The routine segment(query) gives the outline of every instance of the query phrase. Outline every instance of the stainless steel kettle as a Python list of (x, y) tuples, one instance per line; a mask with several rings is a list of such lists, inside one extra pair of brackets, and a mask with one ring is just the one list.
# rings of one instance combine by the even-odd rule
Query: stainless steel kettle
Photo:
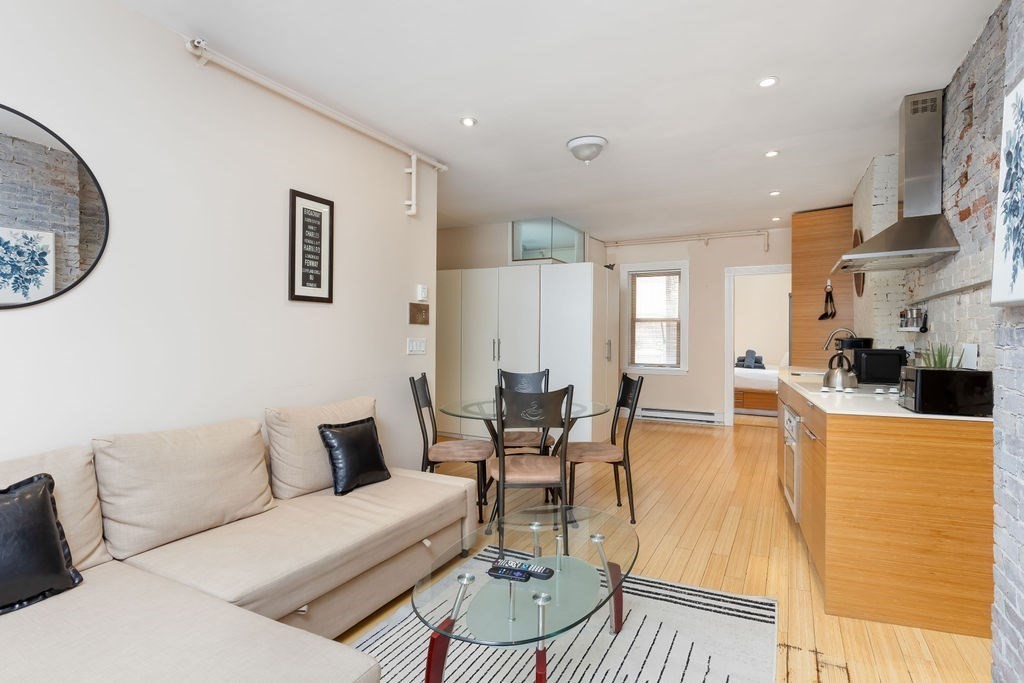
[(842, 352), (838, 352), (829, 359), (828, 369), (823, 378), (823, 387), (835, 390), (843, 390), (847, 388), (856, 388), (858, 385), (858, 380), (856, 376), (853, 372), (853, 363)]

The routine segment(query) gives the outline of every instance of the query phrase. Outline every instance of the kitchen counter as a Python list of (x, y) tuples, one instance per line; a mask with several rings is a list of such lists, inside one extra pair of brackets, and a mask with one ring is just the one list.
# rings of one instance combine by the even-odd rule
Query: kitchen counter
[(792, 367), (779, 368), (779, 381), (784, 382), (826, 414), (908, 418), (916, 419), (986, 422), (993, 423), (992, 417), (977, 417), (927, 414), (917, 413), (898, 405), (896, 393), (875, 394), (873, 387), (867, 390), (861, 388), (854, 393), (826, 392), (821, 391), (823, 372), (815, 369)]
[(873, 388), (850, 394), (820, 391), (822, 376), (818, 370), (780, 369), (778, 458), (779, 476), (822, 587), (826, 614), (988, 637), (991, 624), (993, 496), (993, 423), (991, 419), (919, 414), (898, 406), (896, 394), (874, 395)]

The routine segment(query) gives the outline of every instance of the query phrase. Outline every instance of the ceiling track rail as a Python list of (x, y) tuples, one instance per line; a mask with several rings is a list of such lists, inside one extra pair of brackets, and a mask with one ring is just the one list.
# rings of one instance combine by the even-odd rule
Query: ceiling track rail
[(440, 172), (448, 171), (448, 167), (436, 159), (422, 154), (400, 141), (367, 125), (271, 79), (219, 53), (208, 48), (205, 40), (201, 38), (193, 38), (186, 41), (186, 49), (197, 59), (197, 63), (201, 66), (212, 63), (348, 128), (408, 155), (410, 159), (409, 167), (403, 169), (404, 173), (410, 175), (410, 199), (405, 201), (406, 215), (415, 216), (418, 210), (417, 201), (417, 181), (416, 172), (418, 161), (422, 161)]
[(763, 247), (765, 252), (770, 252), (770, 230), (747, 230), (717, 233), (704, 233), (700, 234), (644, 238), (624, 240), (606, 241), (604, 246), (609, 247), (644, 245), (651, 245), (699, 241), (708, 246), (712, 240), (752, 237), (758, 237), (763, 238)]

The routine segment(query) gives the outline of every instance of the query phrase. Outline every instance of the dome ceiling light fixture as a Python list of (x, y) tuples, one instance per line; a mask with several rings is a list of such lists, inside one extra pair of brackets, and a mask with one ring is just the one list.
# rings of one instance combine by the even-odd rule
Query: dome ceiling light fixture
[(568, 149), (574, 157), (589, 166), (592, 160), (599, 156), (609, 141), (604, 137), (595, 135), (588, 135), (572, 138), (566, 144)]

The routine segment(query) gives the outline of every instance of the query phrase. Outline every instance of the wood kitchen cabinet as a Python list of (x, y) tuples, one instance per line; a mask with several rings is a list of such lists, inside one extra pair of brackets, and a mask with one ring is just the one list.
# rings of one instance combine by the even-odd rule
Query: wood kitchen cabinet
[[(831, 269), (852, 244), (852, 205), (792, 214), (791, 366), (824, 367), (833, 351), (821, 349), (831, 330), (842, 327), (853, 329), (853, 275), (846, 273), (831, 273)], [(836, 315), (833, 319), (819, 320), (824, 308), (824, 287), (831, 278)]]
[[(810, 554), (815, 567), (825, 568), (826, 492), (826, 445), (804, 422), (800, 429), (800, 501), (800, 525)], [(823, 572), (819, 571), (824, 582), (825, 578)]]
[(799, 526), (821, 586), (826, 614), (988, 637), (993, 586), (993, 422), (896, 413), (882, 416), (874, 412), (827, 412), (785, 381), (779, 382), (779, 411), (786, 404), (801, 417), (799, 448)]

